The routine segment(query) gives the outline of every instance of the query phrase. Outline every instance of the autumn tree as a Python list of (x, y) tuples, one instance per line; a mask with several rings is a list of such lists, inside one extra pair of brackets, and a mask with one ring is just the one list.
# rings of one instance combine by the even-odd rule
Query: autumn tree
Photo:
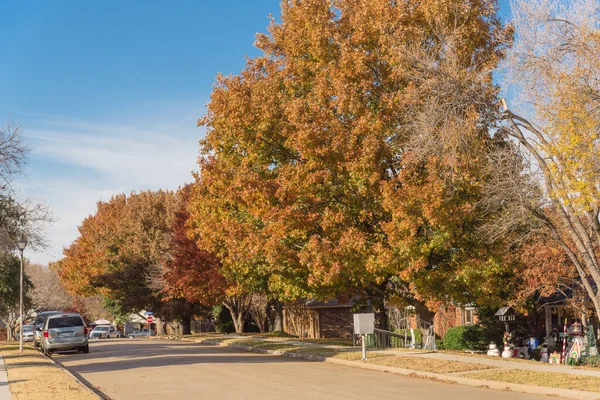
[(156, 271), (161, 269), (170, 246), (170, 237), (173, 214), (174, 194), (169, 191), (142, 191), (144, 192), (113, 196), (108, 202), (99, 202), (97, 213), (85, 219), (79, 229), (79, 237), (68, 247), (64, 249), (64, 258), (58, 262), (57, 267), (60, 277), (69, 291), (74, 294), (86, 296), (100, 294), (109, 299), (123, 312), (135, 312), (147, 307), (159, 307), (160, 298), (152, 280), (157, 275)]
[(186, 185), (178, 191), (176, 200), (177, 204), (173, 222), (168, 258), (165, 262), (165, 267), (162, 279), (164, 283), (162, 290), (169, 301), (166, 311), (170, 314), (180, 316), (182, 321), (183, 334), (190, 334), (191, 318), (203, 310), (209, 310), (214, 305), (219, 303), (224, 297), (225, 281), (220, 271), (220, 264), (217, 258), (210, 253), (197, 247), (196, 240), (188, 236), (188, 225), (189, 215), (187, 208), (190, 195), (190, 186)]
[(600, 32), (598, 25), (598, 11), (600, 4), (594, 0), (573, 0), (557, 2), (548, 0), (517, 0), (512, 3), (513, 19), (517, 40), (507, 56), (503, 78), (509, 95), (501, 110), (501, 119), (505, 122), (496, 136), (506, 143), (491, 154), (491, 167), (496, 173), (487, 186), (485, 203), (490, 215), (487, 231), (493, 237), (516, 235), (521, 243), (526, 243), (531, 235), (543, 234), (558, 245), (571, 262), (579, 277), (579, 283), (585, 290), (600, 316), (600, 224), (599, 220), (600, 206), (599, 132), (600, 126)]
[(282, 2), (281, 22), (272, 21), (268, 35), (257, 35), (256, 45), (264, 54), (248, 60), (245, 69), (237, 76), (218, 76), (205, 117), (198, 122), (207, 127), (206, 139), (201, 142), (200, 170), (190, 205), (192, 228), (202, 246), (220, 258), (224, 276), (235, 284), (236, 293), (244, 295), (258, 291), (284, 300), (307, 296), (321, 298), (359, 294), (379, 307), (391, 289), (400, 296), (411, 295), (421, 300), (445, 300), (468, 293), (485, 301), (493, 285), (480, 284), (503, 267), (477, 238), (477, 206), (484, 178), (484, 153), (490, 144), (489, 128), (496, 94), (491, 75), (510, 35), (496, 16), (497, 3), (493, 0), (392, 2), (383, 0), (307, 0)]

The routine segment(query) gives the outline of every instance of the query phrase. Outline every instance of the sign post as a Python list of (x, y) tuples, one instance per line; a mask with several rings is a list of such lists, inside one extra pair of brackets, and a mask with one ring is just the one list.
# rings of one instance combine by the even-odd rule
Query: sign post
[(363, 361), (367, 360), (366, 351), (366, 334), (374, 334), (374, 325), (375, 317), (374, 313), (363, 313), (361, 314), (353, 314), (354, 322), (354, 334), (361, 335), (362, 353), (362, 359)]
[(152, 314), (148, 314), (147, 316), (148, 330), (148, 337), (151, 337), (151, 324), (154, 320), (154, 318)]

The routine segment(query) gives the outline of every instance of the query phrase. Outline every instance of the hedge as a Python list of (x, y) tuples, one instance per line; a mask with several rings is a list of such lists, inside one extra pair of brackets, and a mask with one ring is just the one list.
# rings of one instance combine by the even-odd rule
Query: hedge
[(485, 334), (481, 326), (477, 325), (469, 325), (467, 326), (458, 326), (448, 329), (443, 339), (443, 345), (444, 349), (455, 350), (484, 350), (486, 347), (486, 339)]

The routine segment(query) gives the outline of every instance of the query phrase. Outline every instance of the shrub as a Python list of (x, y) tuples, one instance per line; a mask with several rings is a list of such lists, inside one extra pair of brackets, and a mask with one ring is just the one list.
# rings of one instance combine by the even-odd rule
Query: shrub
[(469, 325), (467, 326), (458, 326), (448, 329), (443, 339), (443, 345), (445, 349), (454, 350), (484, 350), (486, 347), (486, 340), (484, 332), (481, 326), (477, 325)]
[(235, 331), (232, 318), (228, 309), (220, 304), (213, 307), (212, 314), (215, 326), (216, 331), (220, 333), (231, 333)]
[(435, 340), (437, 350), (441, 350), (445, 349), (444, 344), (442, 340)]
[(600, 367), (600, 356), (596, 355), (597, 356), (590, 356), (586, 358), (585, 357), (584, 364), (591, 367), (596, 367), (596, 368)]

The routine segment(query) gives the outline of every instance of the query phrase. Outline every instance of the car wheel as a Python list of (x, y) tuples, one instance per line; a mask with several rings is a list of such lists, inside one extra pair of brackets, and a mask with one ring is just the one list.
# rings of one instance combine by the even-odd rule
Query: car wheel
[(80, 352), (81, 351), (85, 354), (89, 353), (89, 345), (87, 345), (85, 346), (80, 348)]
[(49, 356), (50, 353), (49, 352), (46, 347), (42, 344), (41, 346), (42, 352), (45, 356)]
[(38, 342), (34, 340), (33, 343), (34, 348), (38, 348), (39, 347), (39, 343)]

